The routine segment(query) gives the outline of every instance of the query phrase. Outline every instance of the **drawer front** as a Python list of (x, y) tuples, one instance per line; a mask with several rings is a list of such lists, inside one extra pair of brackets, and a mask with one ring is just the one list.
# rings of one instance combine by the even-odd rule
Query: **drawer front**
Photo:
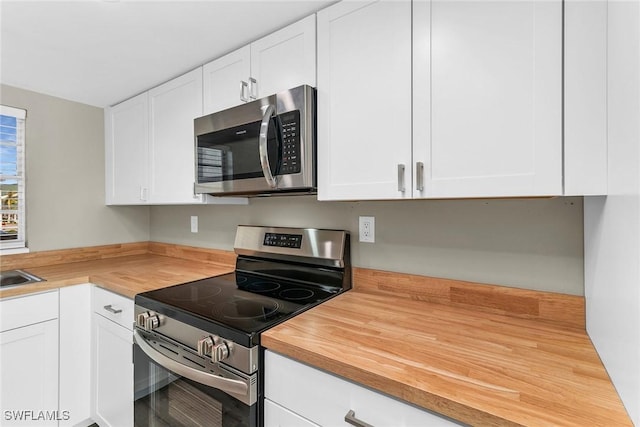
[(302, 427), (321, 427), (316, 424), (303, 418), (283, 407), (265, 398), (264, 403), (264, 423), (265, 427), (287, 427), (291, 426)]
[(0, 331), (5, 331), (58, 318), (58, 289), (44, 293), (0, 300)]
[(94, 312), (108, 319), (113, 321), (130, 330), (133, 330), (134, 314), (134, 301), (131, 299), (96, 286), (93, 287), (92, 303)]
[[(460, 424), (446, 417), (413, 406), (409, 404), (328, 373), (269, 351), (265, 351), (265, 397), (270, 400), (304, 418), (322, 426), (348, 426), (344, 419), (349, 411), (354, 411), (353, 416), (359, 420), (377, 427), (440, 426), (459, 426)], [(306, 399), (299, 399), (303, 395)]]
[[(344, 426), (344, 416), (349, 410), (349, 384), (339, 378), (277, 354), (269, 351), (265, 351), (265, 397), (304, 418), (322, 426)], [(306, 396), (302, 400), (300, 396)]]

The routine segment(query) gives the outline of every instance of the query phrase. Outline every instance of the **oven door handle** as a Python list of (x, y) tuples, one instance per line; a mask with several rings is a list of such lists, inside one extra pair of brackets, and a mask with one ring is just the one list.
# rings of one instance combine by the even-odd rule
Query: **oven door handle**
[(275, 109), (274, 105), (268, 105), (265, 110), (261, 123), (259, 137), (259, 151), (261, 166), (264, 176), (270, 188), (276, 188), (277, 184), (276, 179), (271, 172), (271, 170), (268, 155), (268, 133), (270, 121)]
[(134, 329), (133, 337), (135, 342), (146, 355), (163, 367), (181, 376), (202, 384), (212, 387), (231, 394), (246, 396), (249, 390), (246, 383), (238, 380), (229, 379), (206, 373), (179, 363), (154, 349), (138, 331)]

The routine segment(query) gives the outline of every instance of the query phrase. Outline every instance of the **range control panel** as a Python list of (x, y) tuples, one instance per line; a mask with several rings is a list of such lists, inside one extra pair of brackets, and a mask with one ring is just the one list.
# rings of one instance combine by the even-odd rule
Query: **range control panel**
[(266, 246), (281, 247), (294, 248), (298, 249), (301, 248), (302, 242), (302, 234), (294, 234), (272, 233), (265, 233), (264, 242), (262, 243)]

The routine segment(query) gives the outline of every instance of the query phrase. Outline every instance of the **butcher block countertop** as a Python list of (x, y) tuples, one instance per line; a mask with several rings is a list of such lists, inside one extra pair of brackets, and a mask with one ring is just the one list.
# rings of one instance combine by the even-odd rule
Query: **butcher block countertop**
[[(563, 317), (559, 321), (540, 318), (539, 313), (501, 304), (504, 293), (522, 294), (521, 290), (488, 286), (487, 296), (477, 309), (463, 299), (451, 296), (472, 288), (472, 284), (436, 283), (437, 292), (422, 294), (413, 283), (398, 281), (384, 285), (394, 274), (380, 272), (384, 277), (375, 284), (362, 275), (362, 271), (354, 274), (355, 288), (263, 333), (260, 342), (268, 349), (473, 426), (633, 426), (584, 328), (570, 323)], [(539, 293), (540, 309), (554, 298), (554, 294)], [(574, 305), (570, 299), (559, 304)], [(449, 297), (443, 298), (446, 289)]]
[[(632, 426), (631, 422), (585, 330), (584, 301), (582, 297), (353, 268), (354, 288), (263, 333), (261, 339), (263, 345), (271, 350), (390, 395), (472, 425), (583, 426)], [(230, 272), (234, 269), (235, 256), (232, 252), (150, 242), (2, 256), (2, 270), (22, 268), (48, 281), (1, 290), (0, 299), (89, 282), (131, 298), (141, 292)]]
[(226, 251), (207, 250), (188, 247), (145, 242), (140, 244), (116, 245), (74, 250), (47, 251), (39, 255), (28, 256), (24, 255), (2, 257), (2, 270), (21, 268), (47, 281), (0, 290), (0, 299), (55, 289), (66, 286), (89, 282), (132, 299), (139, 293), (234, 271), (235, 255)]

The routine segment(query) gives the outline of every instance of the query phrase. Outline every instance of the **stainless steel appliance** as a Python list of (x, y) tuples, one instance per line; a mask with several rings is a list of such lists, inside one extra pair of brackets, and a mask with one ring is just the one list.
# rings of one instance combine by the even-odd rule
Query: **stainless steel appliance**
[(135, 390), (134, 418), (136, 426), (263, 426), (264, 350), (260, 345), (261, 332), (351, 288), (350, 241), (348, 232), (333, 230), (238, 226), (234, 248), (237, 254), (236, 269), (231, 273), (139, 294), (135, 298), (134, 362)]
[(194, 119), (196, 158), (195, 193), (207, 193), (219, 196), (230, 195), (249, 195), (304, 193), (314, 193), (316, 189), (316, 114), (315, 89), (305, 85), (199, 118)]

